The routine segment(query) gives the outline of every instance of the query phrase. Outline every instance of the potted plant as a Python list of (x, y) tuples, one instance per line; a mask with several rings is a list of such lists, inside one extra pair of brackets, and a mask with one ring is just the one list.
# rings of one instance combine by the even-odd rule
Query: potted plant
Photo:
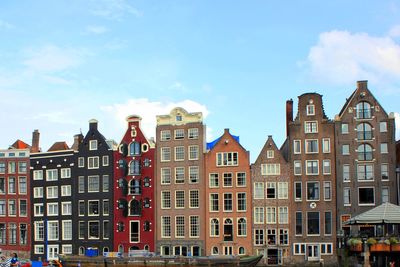
[(377, 241), (375, 238), (371, 237), (366, 241), (366, 242), (369, 247), (370, 247), (378, 242)]
[(399, 252), (400, 250), (400, 244), (399, 240), (395, 237), (391, 237), (389, 240), (391, 247), (391, 251)]
[(350, 247), (350, 251), (357, 252), (361, 252), (362, 250), (362, 241), (360, 239), (356, 238), (350, 238), (347, 242), (347, 243), (349, 246)]
[(370, 252), (390, 252), (390, 241), (387, 239), (383, 240), (379, 240), (376, 244), (371, 245), (370, 250)]

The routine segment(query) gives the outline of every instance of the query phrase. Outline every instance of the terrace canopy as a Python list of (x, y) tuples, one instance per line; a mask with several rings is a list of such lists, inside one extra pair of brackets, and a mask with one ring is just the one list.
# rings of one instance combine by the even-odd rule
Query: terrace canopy
[(400, 224), (400, 206), (395, 205), (391, 203), (386, 202), (372, 209), (358, 215), (343, 223), (346, 224), (354, 225), (361, 224)]

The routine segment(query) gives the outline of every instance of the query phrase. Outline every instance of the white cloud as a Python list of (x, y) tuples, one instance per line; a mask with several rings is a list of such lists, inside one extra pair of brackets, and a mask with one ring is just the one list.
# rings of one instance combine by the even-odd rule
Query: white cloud
[(103, 34), (109, 31), (108, 30), (106, 27), (100, 26), (91, 25), (86, 27), (86, 31), (89, 33), (96, 34)]
[[(153, 102), (146, 98), (140, 98), (138, 99), (128, 99), (125, 103), (119, 104), (115, 104), (101, 107), (101, 110), (111, 115), (115, 121), (114, 123), (118, 123), (119, 125), (123, 125), (124, 130), (126, 126), (126, 120), (127, 116), (135, 114), (140, 116), (142, 119), (141, 126), (143, 130), (147, 137), (155, 137), (156, 120), (156, 116), (159, 115), (169, 114), (172, 109), (176, 107), (181, 107), (190, 112), (203, 112), (203, 120), (208, 116), (209, 112), (206, 106), (191, 100), (185, 100), (177, 102), (161, 102), (157, 101)], [(207, 130), (211, 132), (211, 129)], [(124, 131), (120, 131), (121, 133)]]
[(9, 30), (15, 28), (15, 26), (5, 21), (1, 20), (0, 21), (0, 30), (2, 29)]
[(341, 84), (352, 84), (357, 80), (369, 80), (376, 84), (384, 84), (389, 85), (398, 83), (400, 78), (400, 46), (390, 35), (381, 37), (370, 36), (366, 33), (351, 33), (347, 31), (335, 31), (321, 33), (317, 44), (310, 49), (306, 63), (307, 68), (313, 79), (321, 80), (328, 83)]
[(125, 14), (137, 16), (135, 17), (141, 17), (143, 13), (131, 5), (125, 0), (105, 0), (97, 1), (99, 0), (96, 1), (92, 1), (92, 2), (95, 6), (91, 11), (93, 15), (99, 16), (105, 18), (113, 20), (121, 20), (125, 15)]
[(390, 29), (388, 34), (390, 34), (388, 35), (394, 38), (399, 37), (400, 37), (400, 25), (396, 25), (394, 26)]

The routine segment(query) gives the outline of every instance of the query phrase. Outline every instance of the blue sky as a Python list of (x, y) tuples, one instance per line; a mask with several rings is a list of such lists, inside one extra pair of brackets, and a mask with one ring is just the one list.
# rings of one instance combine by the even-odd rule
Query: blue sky
[(41, 132), (41, 148), (46, 151), (56, 140), (72, 143), (74, 134), (87, 131), (89, 119), (99, 119), (99, 129), (106, 137), (119, 142), (125, 130), (125, 117), (133, 113), (143, 117), (142, 125), (148, 137), (155, 136), (155, 116), (168, 113), (174, 106), (182, 106), (190, 112), (203, 111), (210, 141), (221, 135), (224, 128), (230, 128), (232, 134), (239, 135), (243, 146), (251, 152), (252, 162), (257, 157), (268, 136), (272, 134), (279, 147), (285, 139), (285, 100), (292, 98), (296, 101), (298, 95), (307, 92), (318, 92), (324, 96), (324, 105), (327, 116), (333, 119), (355, 88), (357, 80), (368, 80), (370, 88), (387, 112), (394, 112), (399, 120), (400, 74), (400, 1), (319, 1), (315, 0), (293, 1), (184, 1), (70, 0), (66, 1), (36, 0), (15, 1), (7, 0), (0, 2), (0, 114), (2, 125), (0, 133), (0, 147), (5, 148), (19, 138), (30, 143), (32, 130), (37, 129)]

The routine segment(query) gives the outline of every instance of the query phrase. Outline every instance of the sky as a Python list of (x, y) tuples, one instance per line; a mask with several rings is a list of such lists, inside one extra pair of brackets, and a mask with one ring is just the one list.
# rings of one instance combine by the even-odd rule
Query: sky
[(155, 137), (156, 115), (169, 114), (172, 108), (179, 106), (190, 112), (202, 112), (207, 129), (207, 140), (211, 141), (222, 135), (225, 128), (229, 128), (232, 134), (239, 135), (241, 144), (249, 151), (253, 163), (264, 145), (268, 135), (272, 135), (278, 147), (285, 141), (285, 104), (287, 99), (293, 99), (297, 108), (297, 96), (307, 92), (316, 92), (323, 95), (325, 113), (332, 120), (355, 89), (357, 80), (368, 80), (369, 88), (387, 112), (394, 112), (397, 124), (396, 138), (400, 138), (400, 1), (337, 0), (333, 1), (307, 0), (300, 1), (278, 0), (186, 0), (144, 1), (126, 0), (1, 0), (0, 5), (0, 115), (1, 121), (0, 148), (6, 148), (18, 138), (30, 144), (33, 130), (38, 129), (41, 134), (41, 147), (44, 152), (56, 141), (65, 141), (71, 146), (75, 133), (87, 133), (90, 119), (98, 119), (100, 132), (107, 138), (119, 143), (126, 129), (126, 116), (134, 114), (142, 116), (142, 127), (147, 137)]

